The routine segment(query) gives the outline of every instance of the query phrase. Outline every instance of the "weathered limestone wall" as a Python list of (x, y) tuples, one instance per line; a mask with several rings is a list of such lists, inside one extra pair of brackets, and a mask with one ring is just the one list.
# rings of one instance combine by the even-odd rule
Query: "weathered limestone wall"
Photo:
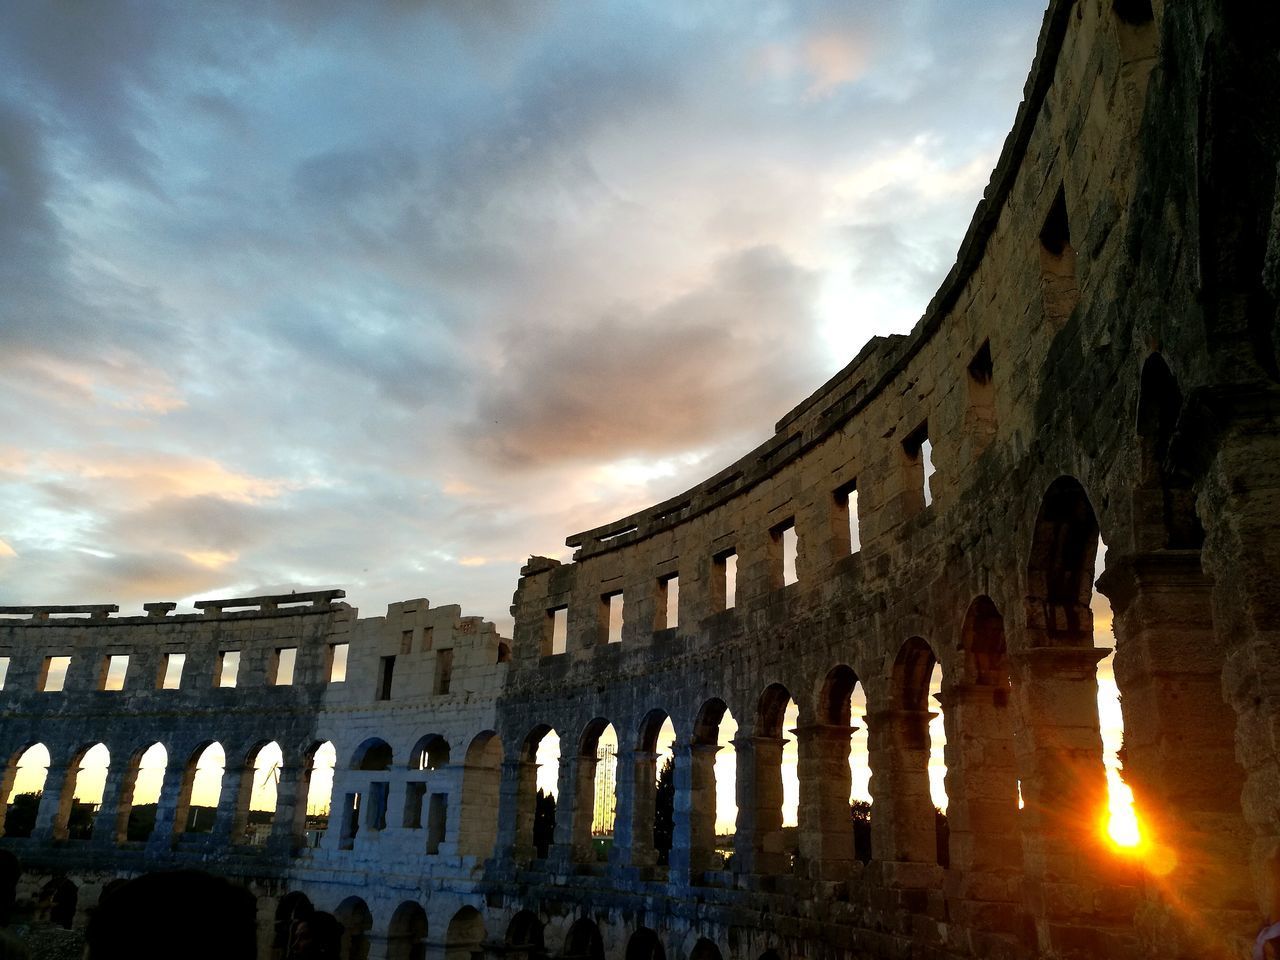
[[(1261, 924), (1280, 918), (1280, 581), (1280, 315), (1280, 111), (1280, 14), (1261, 4), (1056, 0), (1049, 6), (1023, 105), (951, 272), (912, 334), (873, 339), (847, 367), (780, 421), (772, 439), (682, 496), (572, 538), (573, 563), (530, 558), (515, 592), (510, 644), (479, 619), (412, 599), (366, 621), (328, 594), (299, 611), (267, 597), (248, 613), (213, 607), (203, 616), (0, 622), (0, 656), (11, 656), (0, 741), (10, 760), (37, 738), (50, 746), (54, 766), (32, 838), (0, 838), (46, 876), (72, 875), (87, 893), (113, 875), (195, 861), (249, 880), (259, 894), (266, 950), (300, 894), (344, 919), (351, 956), (517, 954), (636, 960), (795, 957), (1243, 957)], [(58, 787), (79, 749), (103, 740), (116, 764), (157, 739), (171, 749), (157, 836), (136, 848), (97, 828), (89, 842), (60, 838)], [(1096, 585), (1111, 604), (1125, 731), (1124, 776), (1134, 791), (1148, 846), (1141, 857), (1118, 856), (1102, 839), (1105, 784), (1097, 703), (1094, 580), (1103, 543), (1106, 567)], [(270, 738), (284, 747), (280, 811), (265, 846), (237, 844), (236, 786), (250, 751)], [(228, 775), (212, 836), (176, 835), (187, 761), (213, 738), (227, 746)], [(727, 863), (716, 848), (712, 772), (724, 712), (735, 717), (737, 828)], [(608, 723), (618, 732), (616, 822), (606, 861), (598, 859), (590, 834), (597, 742)], [(299, 799), (315, 746), (336, 745), (333, 815), (318, 847), (307, 846)], [(552, 729), (561, 740), (555, 834), (544, 851), (533, 836), (537, 743)], [(674, 828), (669, 852), (655, 844), (657, 732), (666, 717), (674, 724)], [(871, 797), (870, 852), (855, 846), (848, 802), (850, 736), (866, 737)], [(949, 835), (938, 833), (928, 784), (929, 720), (943, 714)], [(787, 740), (798, 751), (799, 826), (782, 828), (780, 765)], [(102, 656), (130, 652), (131, 685), (121, 694), (94, 690)], [(237, 690), (211, 689), (215, 657), (231, 643), (246, 651)], [(154, 690), (161, 655), (184, 649), (191, 688)], [(66, 693), (35, 693), (45, 656), (73, 656)], [(299, 648), (293, 686), (269, 685), (277, 648)], [(330, 683), (334, 643), (350, 644), (346, 680)], [(101, 819), (120, 805), (110, 779)], [(622, 596), (621, 633), (608, 618)]]

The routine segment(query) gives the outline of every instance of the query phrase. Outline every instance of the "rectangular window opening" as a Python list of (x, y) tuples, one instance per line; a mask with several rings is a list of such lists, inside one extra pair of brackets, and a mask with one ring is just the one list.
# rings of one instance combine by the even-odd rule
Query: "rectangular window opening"
[(1042, 274), (1042, 293), (1045, 318), (1057, 326), (1068, 320), (1080, 297), (1076, 277), (1077, 256), (1072, 244), (1064, 187), (1060, 186), (1047, 214), (1039, 237)]
[(340, 841), (340, 849), (352, 849), (354, 840), (359, 830), (359, 819), (361, 803), (361, 795), (357, 792), (345, 794), (342, 810)]
[(422, 827), (422, 810), (426, 793), (426, 782), (407, 782), (406, 786), (403, 824), (404, 828), (418, 829)]
[(343, 683), (346, 679), (349, 649), (349, 644), (345, 643), (329, 644), (328, 683)]
[(624, 605), (623, 593), (619, 591), (605, 595), (601, 598), (606, 627), (605, 631), (606, 643), (612, 644), (621, 642), (622, 636)]
[(984, 342), (968, 366), (968, 399), (967, 424), (970, 434), (976, 438), (979, 450), (983, 449), (994, 435), (996, 424), (993, 379), (994, 370), (989, 340)]
[(180, 689), (182, 673), (185, 665), (186, 653), (170, 653), (165, 655), (164, 664), (160, 687), (161, 689), (170, 690)]
[(384, 656), (380, 660), (376, 697), (380, 701), (389, 701), (391, 697), (394, 671), (396, 656)]
[(428, 810), (426, 854), (438, 854), (440, 847), (444, 840), (446, 828), (447, 808), (447, 793), (433, 793), (430, 797)]
[(237, 686), (241, 652), (237, 650), (224, 650), (219, 652), (219, 667), (215, 685), (222, 688), (233, 688)]
[(859, 552), (861, 548), (860, 529), (858, 513), (858, 493), (855, 479), (844, 484), (833, 492), (834, 507), (835, 511), (833, 535), (839, 545), (847, 536), (847, 547), (844, 552), (850, 554)]
[[(907, 489), (908, 503), (907, 516), (913, 515), (917, 510), (932, 504), (931, 478), (934, 473), (932, 447), (929, 437), (927, 420), (925, 421), (902, 441), (906, 470), (905, 485)], [(919, 497), (912, 496), (918, 492)]]
[(402, 631), (400, 651), (401, 654), (408, 654), (412, 652), (413, 629)]
[(678, 575), (673, 574), (658, 580), (658, 601), (656, 605), (655, 630), (673, 629), (679, 627), (679, 601), (680, 591)]
[(433, 649), (433, 627), (424, 627), (422, 633), (422, 639), (420, 649), (423, 653)]
[(6, 682), (10, 664), (10, 656), (0, 656), (0, 690), (3, 690)]
[(40, 677), (39, 689), (44, 692), (61, 692), (64, 688), (67, 674), (71, 661), (71, 656), (52, 656), (45, 658)]
[(443, 649), (436, 652), (434, 691), (436, 695), (444, 695), (450, 693), (453, 668), (454, 649)]
[(784, 587), (796, 583), (798, 579), (796, 569), (798, 549), (798, 537), (793, 518), (774, 528), (772, 532), (773, 537), (780, 554), (780, 585)]
[(108, 655), (104, 665), (101, 689), (105, 691), (123, 691), (129, 662), (129, 655)]
[(567, 649), (567, 605), (547, 610), (547, 647), (543, 652), (552, 655), (565, 653)]
[(274, 685), (281, 686), (293, 685), (296, 662), (297, 648), (290, 647), (277, 649), (275, 653), (275, 668)]
[(379, 831), (386, 829), (386, 823), (390, 784), (389, 781), (379, 781), (370, 783), (367, 826), (372, 830)]
[(736, 605), (737, 571), (737, 554), (735, 550), (728, 550), (713, 558), (713, 574), (711, 579), (712, 609), (716, 612), (731, 609)]

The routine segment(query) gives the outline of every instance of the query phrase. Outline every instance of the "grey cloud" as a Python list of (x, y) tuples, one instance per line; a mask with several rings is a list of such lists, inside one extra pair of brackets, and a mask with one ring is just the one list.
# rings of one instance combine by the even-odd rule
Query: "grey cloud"
[(481, 457), (512, 468), (589, 459), (603, 461), (626, 455), (661, 455), (711, 442), (720, 431), (768, 421), (771, 412), (760, 408), (783, 396), (798, 402), (801, 384), (812, 382), (815, 368), (797, 331), (808, 324), (815, 279), (775, 249), (754, 248), (724, 260), (703, 288), (653, 310), (616, 313), (582, 328), (517, 330), (498, 386), (485, 396), (468, 430)]

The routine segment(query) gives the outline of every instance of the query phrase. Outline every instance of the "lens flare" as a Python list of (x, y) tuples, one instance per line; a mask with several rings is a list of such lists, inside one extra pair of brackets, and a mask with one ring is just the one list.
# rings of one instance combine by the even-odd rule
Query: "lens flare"
[(1107, 814), (1106, 831), (1109, 841), (1118, 848), (1135, 849), (1141, 845), (1142, 838), (1133, 804), (1132, 790), (1112, 771), (1108, 770), (1108, 783), (1109, 808)]

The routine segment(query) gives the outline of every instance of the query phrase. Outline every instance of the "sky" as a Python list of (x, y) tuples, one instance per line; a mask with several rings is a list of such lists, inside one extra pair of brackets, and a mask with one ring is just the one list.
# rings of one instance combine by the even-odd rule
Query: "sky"
[(339, 3), (93, 4), (15, 0), (0, 7), (0, 516), (0, 604), (116, 602), (127, 615), (146, 603), (341, 585), (365, 616), (418, 595), (494, 620), (504, 634), (519, 567), (531, 553), (568, 559), (563, 538), (661, 500), (707, 477), (770, 435), (774, 421), (850, 360), (869, 336), (909, 330), (948, 269), (1012, 121), (1034, 50), (1044, 0), (756, 3)]

